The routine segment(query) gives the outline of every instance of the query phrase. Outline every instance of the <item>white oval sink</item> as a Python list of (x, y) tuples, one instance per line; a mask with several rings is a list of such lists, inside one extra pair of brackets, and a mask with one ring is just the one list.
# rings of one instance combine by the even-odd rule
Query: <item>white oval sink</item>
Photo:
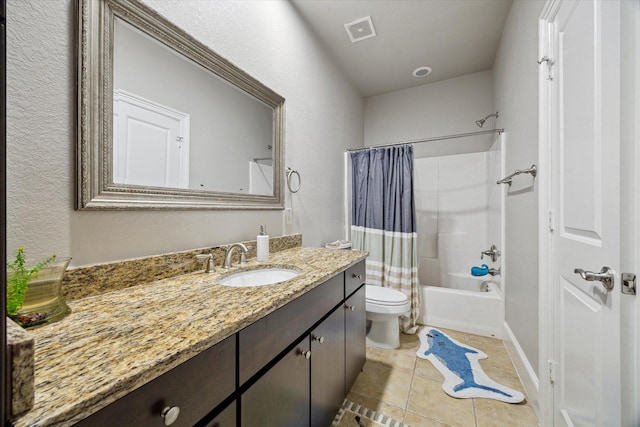
[(236, 287), (248, 287), (261, 286), (279, 283), (294, 278), (300, 274), (300, 272), (292, 269), (284, 268), (261, 268), (263, 269), (248, 270), (232, 274), (219, 280), (219, 283), (225, 286)]

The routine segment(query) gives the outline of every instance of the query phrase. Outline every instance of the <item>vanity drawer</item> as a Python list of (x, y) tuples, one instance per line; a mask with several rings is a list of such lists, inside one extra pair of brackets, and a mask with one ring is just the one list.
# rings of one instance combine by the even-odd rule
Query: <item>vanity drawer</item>
[(161, 414), (164, 408), (179, 407), (180, 412), (172, 427), (191, 427), (235, 391), (235, 379), (236, 359), (235, 354), (236, 336), (233, 335), (145, 385), (137, 389), (77, 424), (79, 426), (94, 427), (107, 426), (132, 427), (164, 425)]
[(239, 332), (239, 379), (241, 385), (254, 375), (302, 335), (343, 300), (343, 275), (339, 274), (282, 307)]
[(345, 271), (345, 298), (347, 298), (354, 292), (363, 284), (366, 282), (366, 267), (364, 260), (351, 267)]

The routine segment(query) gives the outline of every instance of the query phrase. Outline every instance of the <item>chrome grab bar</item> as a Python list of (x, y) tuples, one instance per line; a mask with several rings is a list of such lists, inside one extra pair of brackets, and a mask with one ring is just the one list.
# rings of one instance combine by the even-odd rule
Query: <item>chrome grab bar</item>
[(526, 174), (530, 174), (535, 178), (537, 174), (537, 168), (535, 164), (530, 167), (530, 168), (522, 170), (518, 169), (515, 170), (515, 172), (502, 179), (497, 181), (496, 184), (507, 184), (510, 186), (512, 183), (512, 178), (517, 175), (519, 175), (523, 173)]

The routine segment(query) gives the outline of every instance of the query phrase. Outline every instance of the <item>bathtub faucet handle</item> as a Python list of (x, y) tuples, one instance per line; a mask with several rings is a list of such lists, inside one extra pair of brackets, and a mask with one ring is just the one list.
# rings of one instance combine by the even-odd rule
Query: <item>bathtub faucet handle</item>
[(484, 257), (484, 255), (490, 256), (492, 261), (492, 262), (496, 262), (497, 258), (497, 257), (501, 255), (501, 253), (497, 248), (495, 244), (492, 244), (489, 250), (483, 251), (481, 253), (481, 261)]

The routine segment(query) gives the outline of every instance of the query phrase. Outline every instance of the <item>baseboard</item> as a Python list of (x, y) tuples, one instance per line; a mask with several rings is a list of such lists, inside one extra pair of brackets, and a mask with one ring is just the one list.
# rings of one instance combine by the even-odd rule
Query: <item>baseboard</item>
[(504, 326), (504, 343), (522, 383), (524, 387), (529, 401), (532, 405), (539, 419), (540, 417), (539, 386), (539, 380), (533, 368), (526, 357), (513, 332), (505, 321)]

